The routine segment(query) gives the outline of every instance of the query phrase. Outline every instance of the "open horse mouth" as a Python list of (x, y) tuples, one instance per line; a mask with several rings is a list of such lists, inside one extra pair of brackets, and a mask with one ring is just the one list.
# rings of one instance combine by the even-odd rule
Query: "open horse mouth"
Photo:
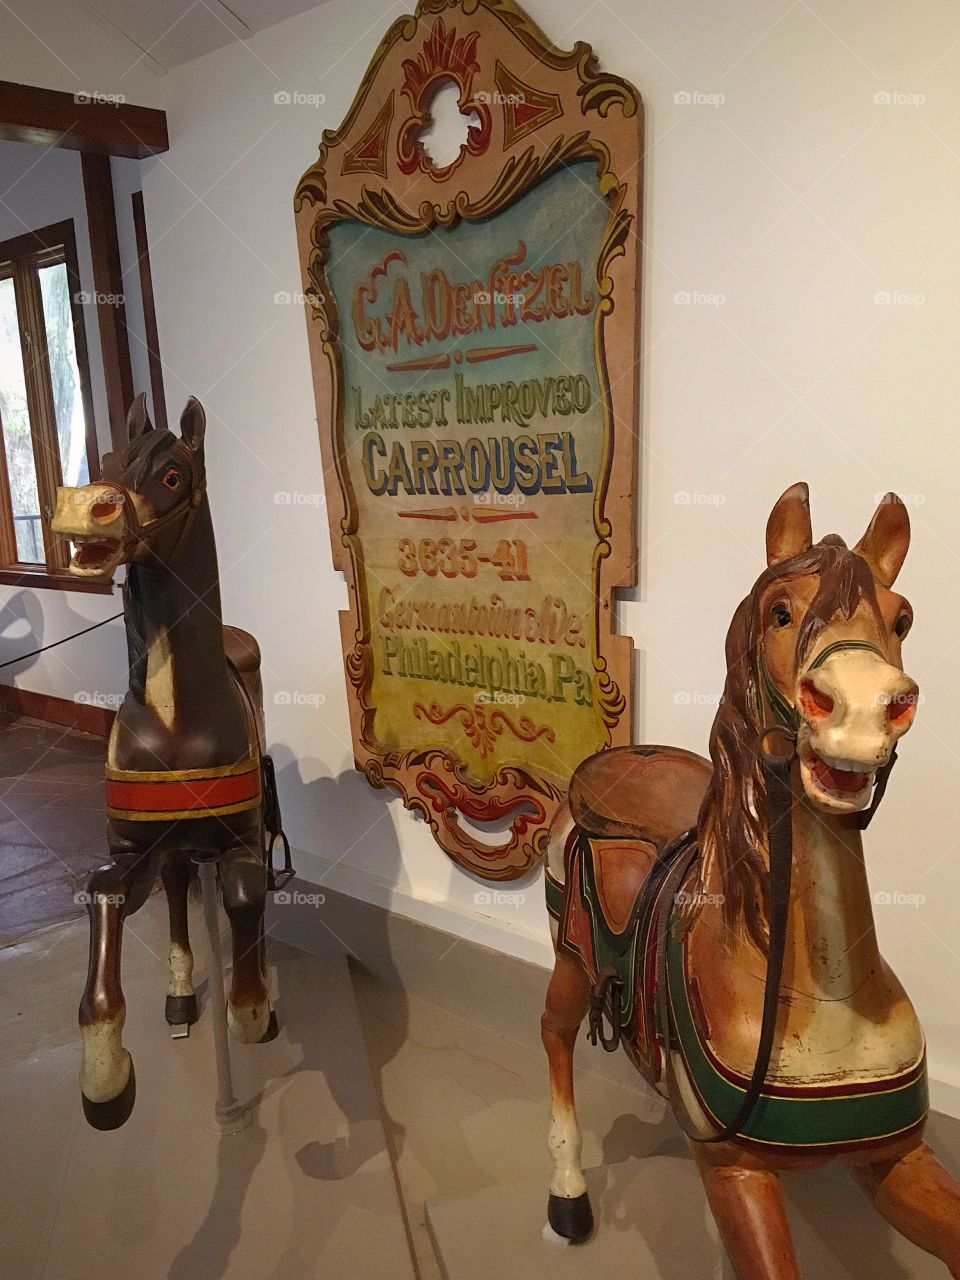
[(814, 750), (807, 741), (801, 746), (800, 757), (801, 776), (807, 795), (816, 802), (834, 811), (856, 812), (866, 807), (870, 800), (875, 776), (875, 771), (863, 771), (850, 762), (841, 760), (829, 761)]
[(84, 535), (74, 535), (70, 538), (75, 548), (69, 567), (71, 573), (84, 576), (103, 576), (111, 572), (122, 562), (123, 546), (121, 540)]

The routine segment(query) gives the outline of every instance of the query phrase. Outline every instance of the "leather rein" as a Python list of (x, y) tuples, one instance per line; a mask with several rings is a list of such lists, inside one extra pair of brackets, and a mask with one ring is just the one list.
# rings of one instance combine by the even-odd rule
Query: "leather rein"
[[(205, 478), (194, 479), (188, 492), (165, 513), (141, 523), (133, 498), (133, 492), (118, 481), (106, 481), (119, 497), (124, 516), (124, 543), (149, 549), (149, 538), (156, 532), (179, 520), (184, 522), (167, 563), (175, 562), (185, 546), (206, 489)], [(192, 454), (185, 446), (180, 450), (191, 468), (191, 476), (195, 475)]]
[[(669, 1100), (684, 1133), (697, 1143), (716, 1143), (732, 1139), (744, 1130), (761, 1098), (775, 1043), (788, 924), (793, 858), (792, 814), (794, 801), (790, 780), (801, 716), (771, 680), (761, 652), (758, 665), (762, 691), (776, 718), (758, 733), (757, 749), (766, 784), (769, 875), (768, 883), (769, 938), (760, 1035), (753, 1071), (746, 1091), (734, 1117), (716, 1133), (705, 1136), (695, 1126), (677, 1085), (673, 1055), (674, 1034), (668, 972), (668, 942), (676, 894), (698, 851), (694, 840), (687, 857), (680, 856), (668, 876), (663, 907), (658, 922), (657, 953), (658, 973), (657, 1002), (664, 1047), (664, 1079)], [(857, 816), (861, 830), (869, 825), (884, 794), (896, 757), (895, 746), (886, 764), (878, 771), (870, 806)], [(822, 665), (830, 655), (843, 650), (868, 650), (887, 660), (874, 645), (862, 640), (843, 640), (825, 646), (806, 669), (811, 671)], [(770, 752), (766, 741), (777, 734), (792, 744), (787, 753)], [(693, 833), (684, 833), (679, 840), (685, 841)]]

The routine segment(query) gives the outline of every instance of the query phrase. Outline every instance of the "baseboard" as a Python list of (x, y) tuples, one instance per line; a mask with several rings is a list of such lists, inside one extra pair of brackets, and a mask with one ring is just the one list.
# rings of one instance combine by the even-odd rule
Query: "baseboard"
[(12, 685), (0, 684), (0, 711), (15, 714), (78, 730), (92, 735), (106, 738), (109, 734), (116, 713), (112, 709), (73, 701), (50, 694), (20, 688)]

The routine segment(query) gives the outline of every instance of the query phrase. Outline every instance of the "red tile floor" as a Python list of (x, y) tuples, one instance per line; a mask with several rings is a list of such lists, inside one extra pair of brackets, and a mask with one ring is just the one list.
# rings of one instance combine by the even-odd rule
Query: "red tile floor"
[(103, 780), (105, 740), (7, 713), (0, 713), (0, 945), (7, 945), (28, 932), (84, 913), (75, 895), (83, 889), (89, 871), (107, 861)]

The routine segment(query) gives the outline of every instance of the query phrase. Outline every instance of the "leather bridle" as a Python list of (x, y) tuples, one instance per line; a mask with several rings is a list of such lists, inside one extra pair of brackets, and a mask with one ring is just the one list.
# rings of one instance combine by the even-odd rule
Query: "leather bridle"
[[(772, 681), (760, 650), (758, 672), (762, 693), (775, 718), (760, 731), (756, 744), (766, 785), (769, 875), (769, 936), (760, 1037), (750, 1082), (734, 1117), (719, 1131), (706, 1137), (696, 1128), (679, 1093), (672, 1055), (673, 1032), (668, 972), (668, 942), (675, 896), (698, 851), (694, 842), (687, 857), (680, 856), (671, 871), (658, 924), (658, 972), (657, 994), (664, 1049), (664, 1080), (673, 1110), (686, 1135), (697, 1143), (716, 1143), (729, 1140), (741, 1133), (749, 1121), (762, 1094), (775, 1042), (789, 913), (793, 855), (792, 813), (794, 800), (790, 782), (801, 715)], [(895, 745), (886, 764), (877, 773), (871, 805), (858, 816), (861, 831), (869, 825), (883, 796), (897, 756)], [(841, 640), (825, 646), (807, 666), (807, 672), (822, 666), (831, 655), (842, 650), (867, 650), (887, 660), (878, 648), (865, 640)], [(777, 734), (790, 742), (790, 750), (783, 754), (768, 751), (767, 740)]]
[(123, 544), (125, 552), (135, 547), (150, 549), (150, 540), (155, 533), (178, 521), (182, 521), (182, 527), (167, 562), (172, 564), (177, 560), (187, 542), (192, 526), (206, 490), (206, 478), (195, 476), (192, 454), (184, 447), (180, 447), (179, 451), (186, 459), (190, 467), (192, 483), (182, 498), (163, 514), (146, 521), (140, 520), (131, 490), (118, 481), (103, 482), (114, 490), (119, 498), (124, 518), (124, 533)]

